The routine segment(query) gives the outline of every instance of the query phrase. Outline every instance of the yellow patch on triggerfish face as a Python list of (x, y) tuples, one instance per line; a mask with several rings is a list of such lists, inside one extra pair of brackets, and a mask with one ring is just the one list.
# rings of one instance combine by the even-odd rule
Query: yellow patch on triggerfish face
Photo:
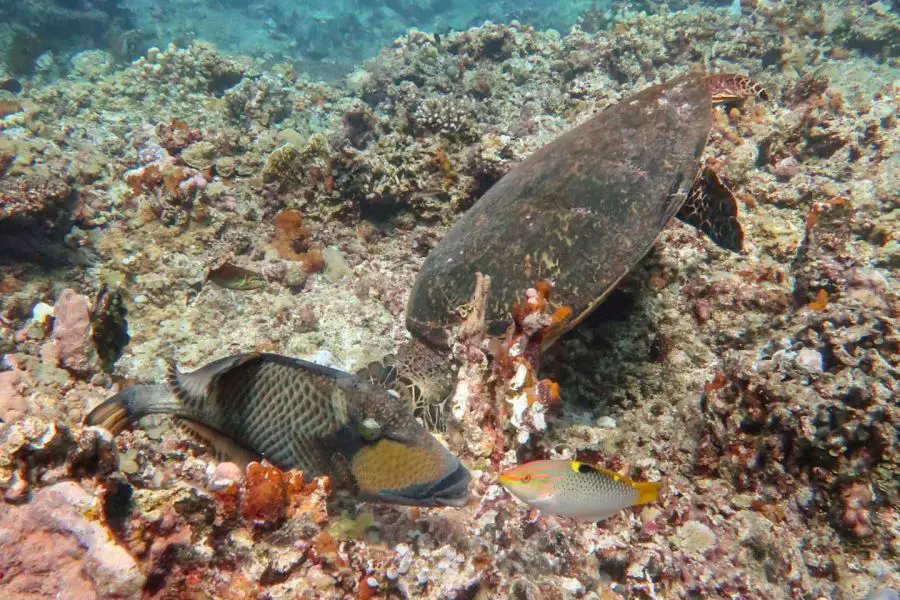
[(450, 465), (445, 455), (430, 448), (404, 444), (393, 440), (383, 439), (360, 449), (352, 458), (351, 469), (361, 493), (370, 494), (378, 494), (388, 490), (401, 490), (418, 485), (425, 486), (442, 479), (457, 465)]

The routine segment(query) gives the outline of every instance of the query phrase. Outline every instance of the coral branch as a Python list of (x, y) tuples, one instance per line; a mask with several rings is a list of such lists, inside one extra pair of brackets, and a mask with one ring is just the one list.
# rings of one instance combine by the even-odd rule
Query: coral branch
[[(559, 386), (553, 381), (538, 378), (543, 340), (548, 334), (572, 315), (569, 308), (552, 309), (549, 302), (553, 284), (543, 281), (525, 291), (523, 302), (513, 306), (513, 319), (505, 335), (499, 339), (486, 340), (485, 310), (491, 279), (478, 273), (474, 292), (467, 316), (458, 332), (455, 353), (462, 362), (457, 388), (452, 403), (453, 416), (462, 424), (470, 452), (476, 456), (488, 456), (497, 464), (507, 448), (528, 443), (533, 434), (547, 429), (546, 414), (559, 405)], [(485, 349), (491, 358), (489, 370)]]

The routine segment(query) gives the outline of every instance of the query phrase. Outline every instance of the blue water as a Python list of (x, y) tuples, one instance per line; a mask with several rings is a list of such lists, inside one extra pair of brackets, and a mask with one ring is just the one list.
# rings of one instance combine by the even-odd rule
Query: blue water
[[(479, 25), (486, 20), (504, 24), (515, 20), (539, 29), (553, 28), (564, 34), (586, 13), (601, 14), (630, 5), (635, 10), (654, 9), (655, 2), (619, 2), (612, 0), (496, 0), (488, 3), (475, 0), (337, 0), (333, 2), (292, 0), (4, 0), (0, 5), (0, 62), (10, 74), (27, 75), (46, 69), (51, 57), (62, 57), (87, 48), (109, 51), (122, 64), (141, 55), (152, 46), (164, 48), (171, 42), (182, 48), (199, 39), (214, 44), (221, 52), (294, 61), (326, 76), (349, 70), (358, 62), (372, 56), (410, 28), (438, 34)], [(691, 2), (669, 2), (671, 8), (683, 8)], [(728, 2), (710, 2), (692, 4), (728, 6)]]

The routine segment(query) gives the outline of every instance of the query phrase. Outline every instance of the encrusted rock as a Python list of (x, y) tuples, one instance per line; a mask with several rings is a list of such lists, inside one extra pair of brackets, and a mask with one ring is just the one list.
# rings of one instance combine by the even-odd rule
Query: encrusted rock
[(83, 374), (96, 369), (98, 358), (93, 343), (89, 299), (71, 289), (66, 288), (60, 295), (56, 303), (54, 312), (55, 316), (53, 331), (53, 338), (58, 345), (59, 359), (62, 366), (74, 372)]
[(114, 599), (141, 599), (145, 578), (132, 557), (116, 543), (109, 531), (98, 519), (102, 513), (99, 499), (87, 492), (75, 482), (67, 481), (39, 490), (30, 504), (21, 507), (5, 506), (0, 511), (0, 596), (25, 600), (36, 600), (44, 598)]
[(215, 162), (215, 156), (216, 150), (215, 145), (207, 141), (197, 141), (183, 150), (180, 155), (181, 159), (189, 166), (199, 170), (205, 170), (211, 168)]
[(672, 540), (676, 546), (688, 553), (701, 555), (715, 548), (717, 543), (716, 534), (706, 525), (698, 521), (688, 521), (679, 528)]
[(0, 372), (0, 422), (5, 421), (12, 421), (21, 416), (25, 413), (27, 406), (26, 399), (20, 391), (20, 376), (14, 371)]
[(36, 173), (15, 177), (6, 177), (0, 178), (0, 222), (5, 219), (31, 217), (41, 212), (52, 216), (66, 207), (72, 198), (72, 189), (69, 183), (51, 172), (42, 169)]
[(798, 366), (804, 370), (812, 374), (822, 373), (823, 369), (823, 359), (821, 353), (811, 348), (802, 348), (797, 352), (796, 361)]
[(117, 458), (115, 445), (108, 431), (96, 428), (79, 429), (74, 435), (67, 426), (32, 416), (27, 416), (11, 423), (0, 423), (0, 488), (8, 501), (26, 501), (32, 484), (48, 485), (64, 478), (85, 475), (107, 475), (117, 467)]

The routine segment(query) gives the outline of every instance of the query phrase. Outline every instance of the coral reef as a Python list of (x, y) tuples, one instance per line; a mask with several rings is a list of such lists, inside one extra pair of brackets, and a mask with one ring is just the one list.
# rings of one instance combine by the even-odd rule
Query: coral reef
[[(71, 589), (90, 597), (248, 597), (863, 598), (879, 589), (900, 589), (897, 492), (898, 293), (900, 282), (896, 11), (885, 3), (759, 0), (713, 9), (683, 2), (599, 5), (566, 35), (511, 22), (434, 35), (410, 30), (339, 84), (312, 83), (299, 65), (226, 55), (203, 43), (150, 49), (118, 72), (113, 51), (51, 59), (69, 76), (51, 80), (32, 51), (33, 77), (0, 73), (0, 540), (0, 596)], [(520, 160), (561, 132), (634, 91), (693, 69), (749, 73), (768, 90), (769, 104), (718, 109), (704, 162), (734, 197), (745, 236), (743, 255), (722, 251), (684, 223), (667, 226), (649, 255), (592, 316), (541, 355), (542, 329), (564, 316), (543, 284), (528, 291), (505, 339), (488, 345), (471, 310), (452, 352), (462, 365), (443, 438), (473, 471), (472, 504), (456, 510), (359, 505), (331, 492), (325, 479), (301, 488), (297, 476), (258, 463), (244, 474), (158, 419), (112, 440), (105, 432), (80, 426), (85, 410), (136, 380), (160, 380), (168, 357), (189, 368), (237, 351), (276, 351), (352, 371), (391, 352), (404, 340), (403, 307), (418, 266), (452, 221)], [(529, 512), (495, 484), (498, 469), (535, 457), (580, 458), (641, 479), (665, 482), (661, 502), (619, 514), (596, 527)], [(53, 580), (25, 549), (36, 543), (55, 545), (61, 578)]]

